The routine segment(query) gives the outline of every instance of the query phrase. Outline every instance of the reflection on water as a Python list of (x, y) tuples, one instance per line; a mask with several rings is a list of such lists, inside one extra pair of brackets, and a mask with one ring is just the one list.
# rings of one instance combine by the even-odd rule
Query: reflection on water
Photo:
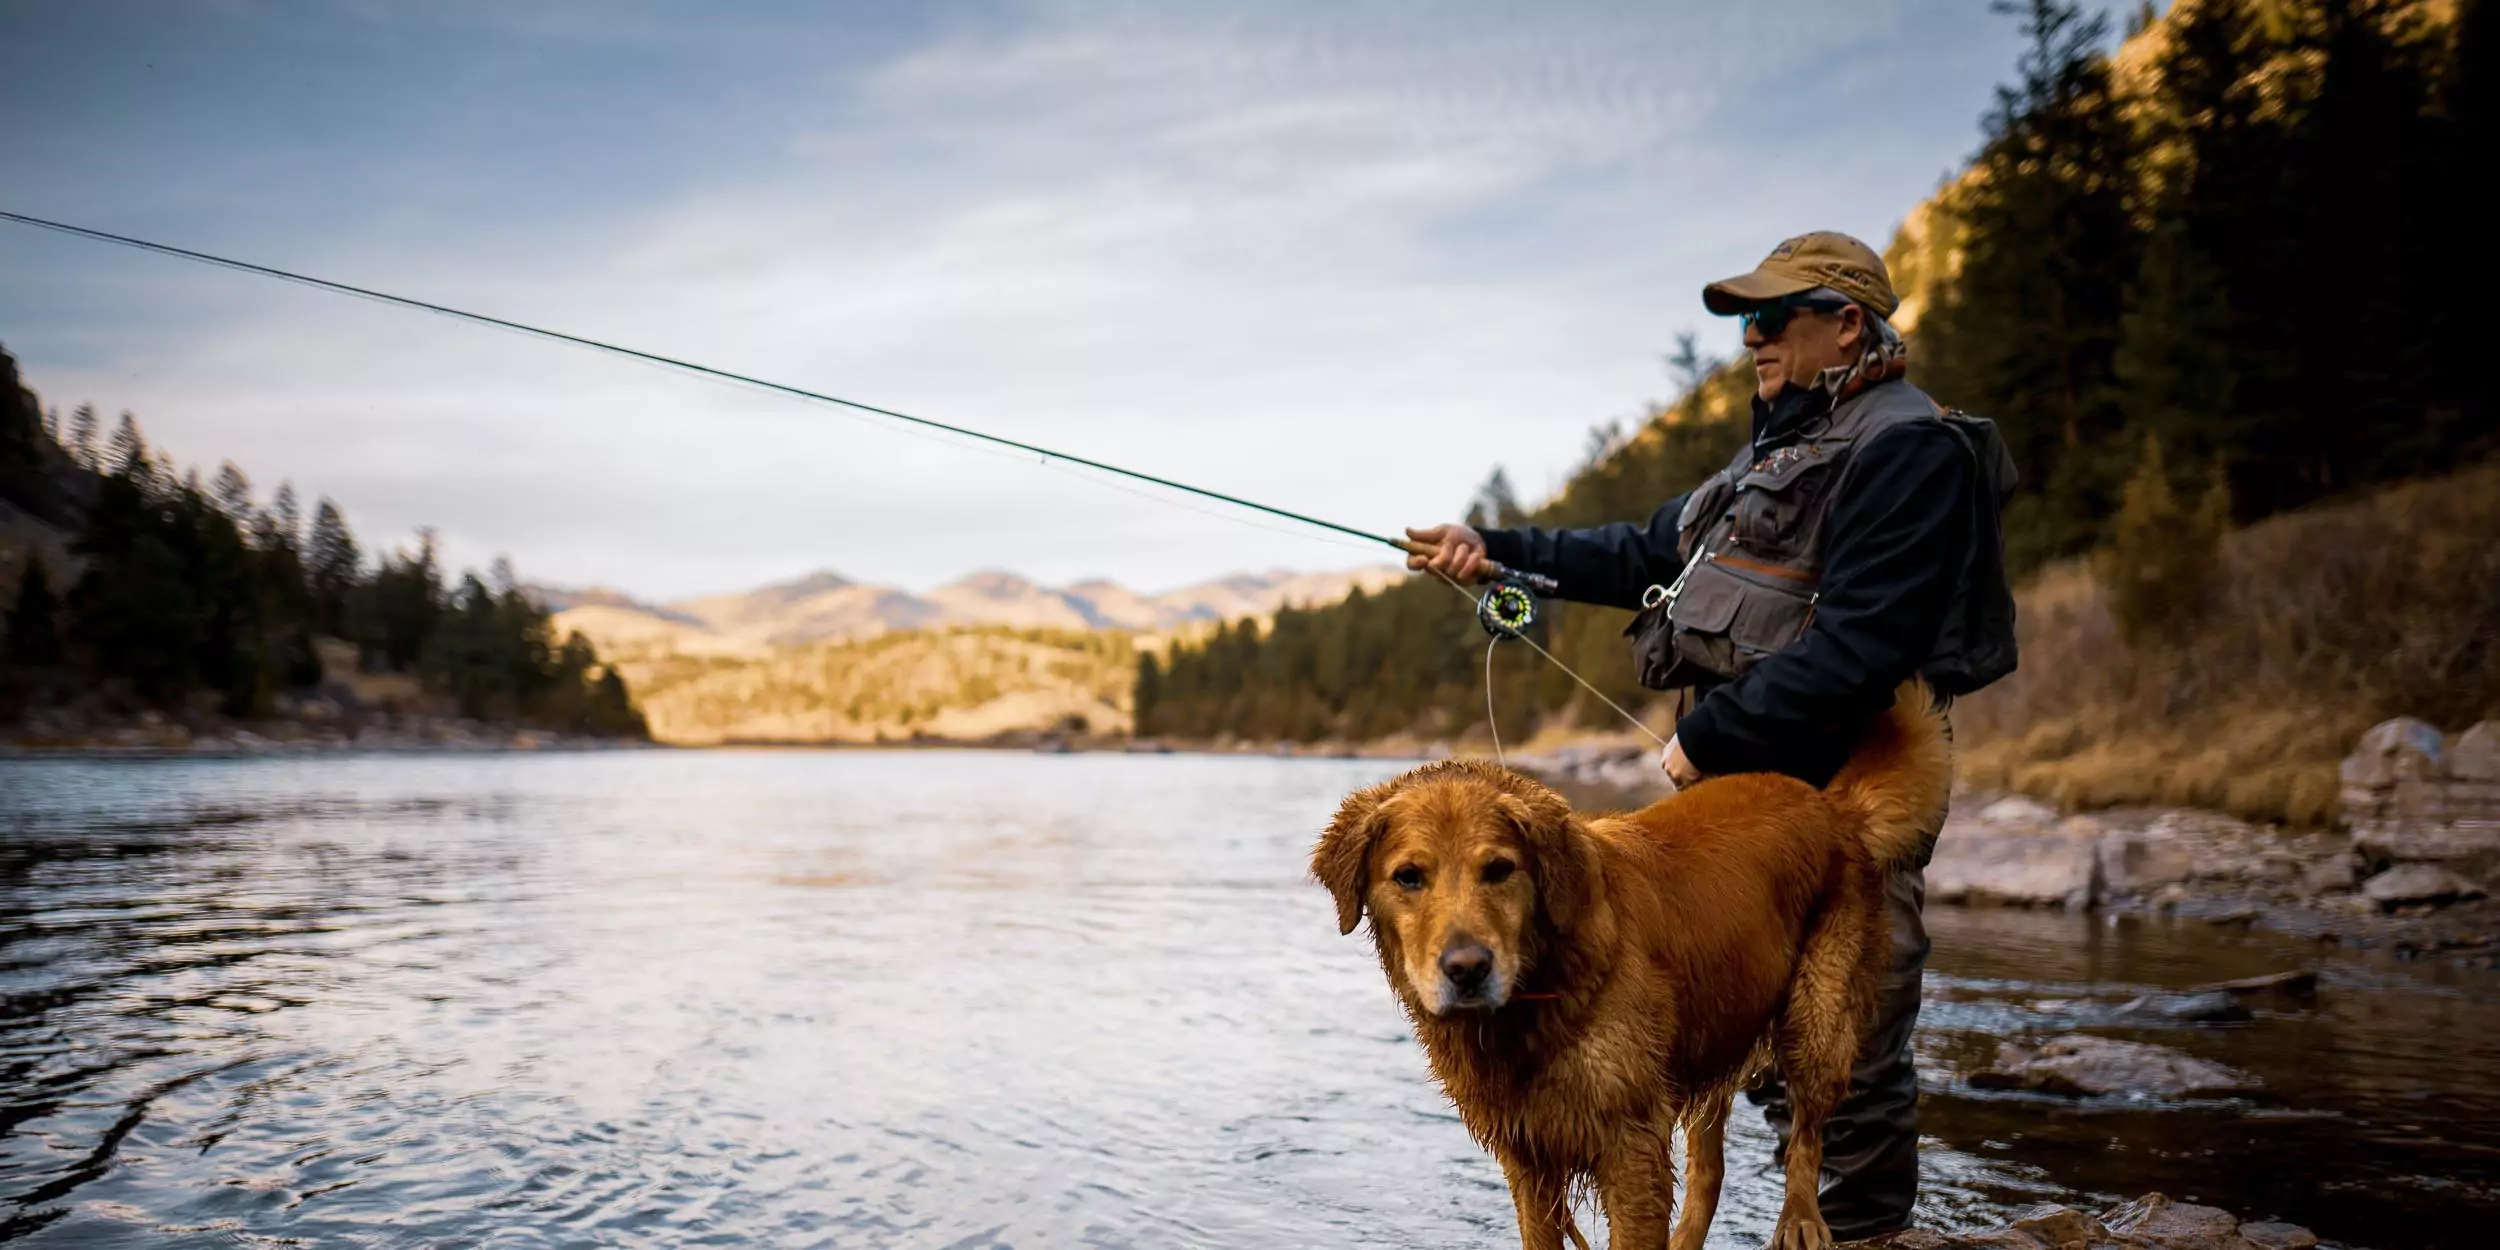
[[(1344, 791), (1393, 771), (1378, 763), (1160, 757), (761, 752), (144, 763), (0, 762), (0, 1237), (41, 1245), (213, 1243), (281, 1236), (314, 1245), (642, 1243), (879, 1246), (1498, 1246), (1516, 1244), (1502, 1182), (1432, 1087), (1363, 943), (1337, 937), (1326, 896), (1301, 878), (1308, 843)], [(1977, 1222), (2030, 1200), (2158, 1187), (2331, 1226), (2330, 1206), (2391, 1193), (2412, 1210), (2473, 1210), (2495, 1141), (2493, 998), (2486, 983), (2398, 991), (2424, 973), (2334, 969), (2318, 1011), (2228, 1033), (2160, 1038), (2259, 1070), (2281, 1097), (2202, 1110), (2066, 1109), (2018, 1099), (1932, 1099), (1929, 1222)], [(2098, 997), (2285, 966), (2306, 953), (2048, 919), (1939, 914), (1925, 1057), (1961, 1063), (1985, 1033), (2049, 1028)], [(1740, 1113), (1722, 1229), (1731, 1244), (1759, 1244), (1776, 1206), (1759, 1122)], [(2390, 1246), (2431, 1240), (2380, 1220), (2344, 1234)]]

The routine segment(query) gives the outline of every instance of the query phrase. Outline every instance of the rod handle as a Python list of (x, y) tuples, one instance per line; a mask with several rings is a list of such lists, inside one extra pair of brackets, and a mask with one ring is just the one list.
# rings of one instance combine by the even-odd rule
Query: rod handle
[[(1488, 558), (1480, 561), (1478, 582), (1505, 580), (1516, 581), (1539, 595), (1558, 598), (1561, 586), (1556, 579), (1540, 574), (1521, 572)], [(1392, 539), (1390, 544), (1403, 551), (1429, 558), (1438, 554), (1438, 548), (1406, 539)]]

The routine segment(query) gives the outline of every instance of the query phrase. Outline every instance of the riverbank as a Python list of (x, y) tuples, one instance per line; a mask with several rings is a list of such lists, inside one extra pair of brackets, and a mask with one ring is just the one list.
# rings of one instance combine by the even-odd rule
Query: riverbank
[(37, 713), (0, 734), (0, 758), (47, 757), (130, 758), (250, 757), (342, 753), (392, 753), (648, 749), (657, 745), (645, 739), (573, 734), (464, 718), (386, 711), (242, 722), (211, 716), (176, 718), (153, 710), (122, 719)]
[[(1927, 873), (1929, 903), (2023, 907), (2171, 918), (2269, 932), (2310, 941), (2452, 961), (2475, 967), (2500, 967), (2500, 905), (2481, 880), (2452, 866), (2393, 858), (2384, 848), (2337, 829), (2298, 830), (2188, 807), (2128, 806), (2070, 815), (2023, 796), (1968, 789), (1958, 794)], [(1554, 783), (1578, 804), (1627, 806), (1645, 804), (1669, 792), (1656, 774), (1654, 750), (1638, 742), (1587, 742), (1510, 756), (1510, 764)]]

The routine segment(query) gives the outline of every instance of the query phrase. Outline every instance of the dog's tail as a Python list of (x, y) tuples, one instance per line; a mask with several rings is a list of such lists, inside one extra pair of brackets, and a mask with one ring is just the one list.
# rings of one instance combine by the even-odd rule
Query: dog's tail
[(1893, 706), (1879, 718), (1825, 792), (1837, 805), (1862, 817), (1868, 849), (1881, 866), (1892, 867), (1916, 862), (1942, 821), (1952, 781), (1952, 752), (1946, 724), (1926, 684), (1915, 679), (1899, 687)]

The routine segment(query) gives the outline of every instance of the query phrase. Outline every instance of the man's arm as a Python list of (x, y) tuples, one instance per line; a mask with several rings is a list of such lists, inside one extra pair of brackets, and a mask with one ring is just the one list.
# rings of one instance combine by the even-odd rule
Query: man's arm
[(1487, 556), (1511, 568), (1553, 577), (1561, 586), (1561, 598), (1636, 610), (1647, 586), (1672, 581), (1676, 572), (1677, 522), (1686, 498), (1679, 495), (1656, 510), (1646, 523), (1621, 522), (1583, 529), (1548, 530), (1532, 526), (1481, 531)]
[(1829, 547), (1818, 599), (1809, 627), (1798, 641), (1709, 693), (1677, 726), (1677, 742), (1694, 767), (1708, 774), (1763, 771), (1791, 773), (1819, 785), (1843, 762), (1864, 727), (1891, 703), (1894, 691), (1929, 656), (1969, 553), (1972, 511), (1970, 459), (1956, 435), (1939, 425), (1914, 425), (1882, 435), (1861, 452), (1828, 520)]

